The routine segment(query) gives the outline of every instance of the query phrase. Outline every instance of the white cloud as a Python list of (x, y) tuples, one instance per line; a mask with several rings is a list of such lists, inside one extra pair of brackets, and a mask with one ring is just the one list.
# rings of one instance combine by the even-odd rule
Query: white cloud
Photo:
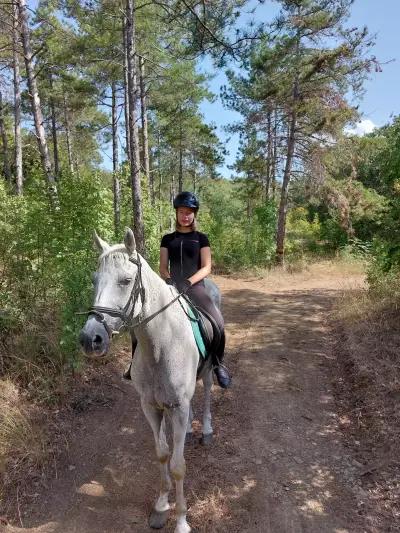
[(345, 131), (345, 134), (350, 135), (355, 135), (362, 136), (366, 134), (371, 133), (374, 129), (378, 127), (377, 125), (373, 123), (370, 119), (364, 119), (358, 123), (353, 127), (346, 127), (344, 131)]

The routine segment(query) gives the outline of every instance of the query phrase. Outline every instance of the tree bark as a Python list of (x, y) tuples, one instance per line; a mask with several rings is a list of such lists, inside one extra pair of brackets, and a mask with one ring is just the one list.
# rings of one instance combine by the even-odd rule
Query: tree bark
[(53, 77), (52, 72), (49, 73), (50, 93), (51, 91), (50, 98), (51, 124), (52, 137), (53, 143), (53, 148), (54, 170), (56, 179), (58, 179), (60, 171), (59, 164), (58, 140), (57, 135), (57, 125), (55, 107), (53, 92), (54, 87), (53, 86)]
[(295, 134), (297, 119), (297, 113), (293, 109), (290, 115), (289, 131), (285, 166), (282, 185), (280, 202), (278, 214), (277, 238), (276, 243), (276, 260), (277, 264), (284, 265), (284, 250), (286, 231), (287, 202), (288, 200), (288, 191), (290, 179), (295, 145)]
[[(174, 174), (172, 174), (170, 184), (170, 204), (172, 205), (174, 199), (176, 195), (175, 184), (175, 178)], [(176, 228), (176, 219), (173, 213), (170, 209), (171, 216), (170, 214), (170, 230), (171, 232), (175, 230)]]
[(2, 94), (0, 90), (0, 134), (2, 141), (3, 163), (3, 169), (4, 175), (6, 179), (11, 186), (11, 173), (9, 161), (8, 143), (4, 117), (4, 110)]
[(197, 181), (196, 164), (196, 160), (194, 157), (193, 164), (193, 193), (196, 194), (197, 186)]
[(118, 132), (117, 109), (117, 95), (116, 82), (114, 81), (111, 86), (112, 98), (112, 148), (113, 170), (113, 182), (114, 204), (114, 225), (115, 235), (118, 236), (120, 225), (120, 209), (121, 197), (120, 182), (118, 173), (119, 169), (118, 160)]
[(183, 133), (182, 128), (182, 124), (180, 121), (180, 129), (179, 150), (179, 161), (178, 182), (178, 193), (182, 192), (183, 188), (183, 148), (182, 144), (183, 138), (182, 140)]
[(272, 155), (271, 174), (271, 178), (272, 198), (275, 199), (276, 193), (276, 174), (277, 164), (278, 132), (278, 113), (275, 108), (274, 115), (273, 137), (272, 150)]
[(48, 149), (45, 130), (43, 124), (43, 117), (40, 100), (33, 63), (33, 55), (30, 40), (30, 33), (28, 24), (26, 0), (17, 0), (20, 18), (21, 28), (21, 34), (23, 46), (25, 63), (27, 74), (28, 85), (31, 101), (36, 133), (43, 171), (47, 180), (51, 200), (54, 206), (58, 199), (55, 176), (54, 176)]
[(20, 36), (19, 33), (19, 13), (18, 6), (14, 3), (13, 24), (13, 72), (14, 94), (14, 124), (15, 146), (15, 167), (16, 189), (17, 195), (21, 195), (23, 191), (23, 175), (22, 152), (21, 116), (21, 99), (20, 78), (19, 47)]
[(64, 123), (66, 138), (67, 147), (67, 151), (69, 167), (71, 174), (74, 174), (74, 164), (73, 151), (71, 131), (70, 123), (69, 119), (68, 108), (66, 99), (65, 92), (63, 93), (64, 115)]
[(127, 28), (126, 17), (124, 17), (123, 22), (123, 40), (124, 58), (123, 62), (124, 66), (124, 105), (125, 127), (125, 142), (126, 140), (125, 149), (127, 158), (130, 163), (131, 160), (131, 153), (130, 149), (131, 145), (130, 137), (129, 114), (129, 92), (128, 69), (127, 46)]
[(269, 198), (270, 194), (272, 165), (273, 150), (272, 127), (271, 112), (270, 109), (267, 113), (267, 161), (266, 176), (264, 194), (264, 198), (266, 202)]
[(148, 128), (147, 105), (145, 79), (144, 58), (139, 57), (140, 89), (141, 112), (142, 134), (143, 163), (143, 165), (149, 189), (151, 204), (154, 205), (155, 198), (154, 187), (154, 182), (152, 173), (150, 171), (149, 146), (148, 139)]
[(142, 201), (140, 175), (140, 157), (136, 116), (137, 79), (136, 72), (136, 46), (135, 23), (135, 0), (126, 0), (126, 24), (127, 28), (126, 37), (128, 77), (129, 124), (130, 136), (130, 145), (131, 161), (130, 170), (133, 210), (133, 226), (136, 242), (136, 246), (140, 254), (144, 254), (145, 250), (144, 230), (142, 206)]

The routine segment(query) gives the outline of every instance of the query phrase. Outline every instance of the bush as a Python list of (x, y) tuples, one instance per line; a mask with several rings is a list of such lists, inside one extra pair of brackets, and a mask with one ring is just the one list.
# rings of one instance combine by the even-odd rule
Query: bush
[[(0, 328), (10, 338), (6, 345), (3, 371), (14, 371), (24, 386), (33, 381), (32, 369), (37, 368), (37, 379), (40, 380), (45, 368), (52, 367), (51, 376), (60, 373), (65, 362), (75, 367), (80, 363), (77, 354), (77, 334), (83, 319), (75, 314), (77, 310), (88, 308), (92, 295), (90, 271), (95, 267), (96, 256), (92, 244), (92, 234), (94, 227), (106, 238), (110, 238), (113, 231), (111, 194), (99, 177), (86, 175), (78, 177), (66, 176), (59, 184), (60, 207), (56, 210), (50, 209), (42, 187), (33, 182), (23, 197), (17, 198), (8, 195), (3, 186), (0, 187), (0, 231), (3, 236), (0, 248), (0, 262), (3, 273), (2, 278)], [(28, 344), (18, 350), (17, 337)], [(19, 359), (15, 359), (15, 349)]]

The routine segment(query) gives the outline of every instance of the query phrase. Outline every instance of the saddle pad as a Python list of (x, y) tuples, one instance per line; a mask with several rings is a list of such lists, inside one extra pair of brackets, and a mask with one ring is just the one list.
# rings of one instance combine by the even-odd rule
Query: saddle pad
[(203, 359), (207, 359), (207, 352), (203, 338), (200, 330), (199, 323), (190, 304), (188, 307), (188, 312), (194, 336), (199, 352)]

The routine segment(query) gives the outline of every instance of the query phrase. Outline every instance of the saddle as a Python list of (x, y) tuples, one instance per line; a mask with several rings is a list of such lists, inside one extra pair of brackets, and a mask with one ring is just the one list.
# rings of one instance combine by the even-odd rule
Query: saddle
[(203, 309), (197, 306), (185, 295), (185, 299), (189, 306), (189, 312), (187, 315), (191, 323), (193, 332), (200, 355), (199, 363), (197, 371), (197, 377), (203, 369), (206, 362), (211, 356), (213, 364), (217, 364), (217, 353), (221, 343), (224, 342), (225, 338), (224, 332), (221, 332), (213, 317)]

